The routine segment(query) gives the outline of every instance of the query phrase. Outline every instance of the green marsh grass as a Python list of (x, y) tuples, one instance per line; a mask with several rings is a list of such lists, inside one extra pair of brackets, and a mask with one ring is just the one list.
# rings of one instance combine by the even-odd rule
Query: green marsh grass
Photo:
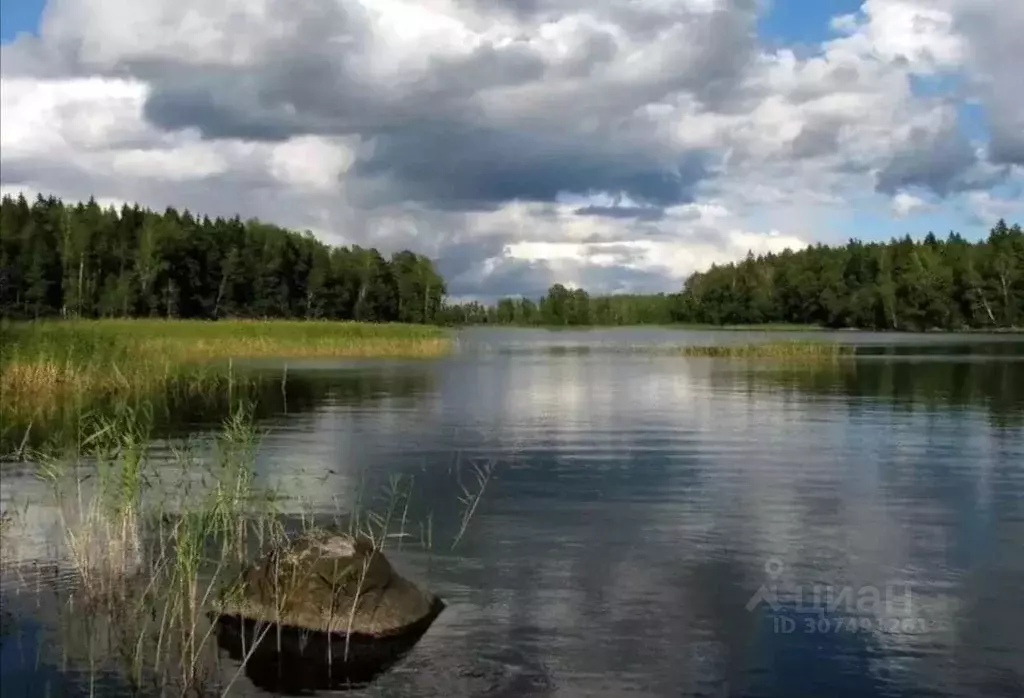
[(688, 323), (669, 324), (667, 327), (678, 329), (690, 330), (748, 332), (756, 331), (761, 332), (813, 332), (824, 331), (828, 329), (819, 325), (786, 323), (724, 324)]
[[(687, 345), (681, 346), (667, 343), (649, 344), (626, 344), (613, 342), (603, 343), (541, 346), (540, 351), (554, 357), (582, 357), (599, 354), (702, 357), (712, 358), (763, 359), (791, 359), (795, 360), (851, 357), (857, 353), (855, 346), (836, 342), (805, 340), (784, 340), (710, 345)], [(539, 351), (532, 347), (501, 347), (496, 350), (502, 354), (531, 354)]]
[(830, 342), (798, 341), (779, 341), (758, 343), (714, 345), (707, 346), (699, 345), (679, 347), (676, 353), (688, 357), (695, 357), (749, 359), (781, 359), (804, 360), (834, 359), (856, 355), (854, 346)]
[(40, 439), (40, 435), (79, 420), (87, 412), (108, 413), (112, 404), (144, 401), (154, 395), (177, 398), (228, 393), (236, 376), (232, 375), (232, 359), (341, 357), (346, 358), (433, 358), (445, 355), (452, 349), (452, 339), (444, 329), (430, 326), (317, 321), (246, 321), (100, 320), (96, 321), (46, 321), (4, 324), (0, 330), (0, 449), (6, 455)]

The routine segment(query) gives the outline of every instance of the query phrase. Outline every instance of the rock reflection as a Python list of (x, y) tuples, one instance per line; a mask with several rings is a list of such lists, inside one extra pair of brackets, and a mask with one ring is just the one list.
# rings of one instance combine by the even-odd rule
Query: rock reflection
[(218, 646), (233, 660), (244, 664), (244, 675), (256, 687), (273, 694), (294, 696), (315, 694), (320, 691), (341, 691), (365, 687), (394, 666), (416, 645), (443, 607), (430, 616), (407, 628), (400, 636), (384, 639), (355, 634), (348, 637), (338, 634), (311, 631), (294, 627), (268, 625), (232, 616), (222, 616), (217, 619), (216, 637)]

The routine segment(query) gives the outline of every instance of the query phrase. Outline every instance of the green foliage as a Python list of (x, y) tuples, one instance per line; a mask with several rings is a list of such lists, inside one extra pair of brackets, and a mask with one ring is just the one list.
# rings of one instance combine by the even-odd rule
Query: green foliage
[(682, 296), (685, 319), (700, 322), (741, 323), (772, 322), (799, 322), (832, 327), (917, 331), (931, 329), (989, 329), (1015, 327), (1021, 321), (1019, 309), (1024, 301), (1024, 234), (1018, 224), (1010, 228), (1000, 220), (987, 239), (973, 244), (953, 233), (943, 242), (930, 235), (916, 243), (909, 236), (889, 242), (865, 244), (855, 240), (842, 247), (815, 246), (796, 253), (789, 251), (746, 259), (743, 263), (717, 266), (689, 278)]
[(742, 262), (718, 265), (690, 276), (679, 294), (591, 296), (581, 289), (570, 291), (556, 283), (537, 304), (527, 299), (505, 298), (490, 308), (477, 303), (447, 307), (441, 316), (451, 324), (504, 324), (558, 326), (659, 324), (683, 323), (715, 326), (746, 325), (789, 325), (910, 331), (1014, 328), (1024, 322), (1024, 233), (1019, 225), (1009, 226), (1001, 220), (984, 240), (971, 244), (954, 232), (943, 241), (930, 234), (917, 243), (908, 236), (885, 243), (865, 243), (855, 240), (841, 247), (818, 245), (803, 250), (756, 256), (749, 254)]
[(301, 234), (257, 221), (201, 217), (169, 208), (162, 214), (136, 207), (102, 209), (94, 200), (73, 205), (40, 195), (31, 206), (24, 197), (4, 197), (0, 206), (0, 316), (20, 319), (59, 316), (76, 318), (145, 317), (211, 319), (224, 318), (291, 318), (433, 323), (437, 318), (447, 288), (428, 258), (403, 250), (387, 261), (376, 249), (329, 247), (308, 233)]

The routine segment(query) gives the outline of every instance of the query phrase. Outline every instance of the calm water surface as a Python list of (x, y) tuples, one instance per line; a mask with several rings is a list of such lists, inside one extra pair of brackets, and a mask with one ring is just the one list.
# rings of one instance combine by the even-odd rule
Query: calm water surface
[[(640, 345), (759, 340), (763, 333), (632, 330), (573, 332), (474, 329), (461, 334), (459, 354), (441, 362), (293, 363), (264, 423), (270, 428), (259, 454), (258, 476), (286, 492), (295, 511), (344, 512), (360, 491), (373, 492), (395, 475), (414, 478), (416, 503), (409, 520), (433, 522), (433, 553), (408, 549), (392, 553), (399, 570), (445, 597), (448, 607), (409, 657), (358, 696), (752, 696), (831, 698), (845, 696), (1024, 697), (1024, 337), (836, 334), (827, 337), (863, 345), (865, 356), (833, 365), (801, 366), (647, 355), (623, 350)], [(32, 646), (62, 641), (47, 629), (51, 616), (17, 578), (4, 582), (2, 695), (44, 695), (44, 690), (89, 693), (85, 669)], [(27, 511), (22, 556), (44, 562), (61, 537), (51, 510), (40, 504)], [(494, 463), (494, 474), (462, 540), (450, 549), (460, 521), (460, 478), (480, 463)], [(3, 477), (4, 502), (43, 501), (46, 487), (15, 467)], [(202, 434), (210, 418), (184, 415), (178, 429)], [(244, 678), (231, 695), (268, 695)], [(117, 692), (101, 681), (95, 694)]]

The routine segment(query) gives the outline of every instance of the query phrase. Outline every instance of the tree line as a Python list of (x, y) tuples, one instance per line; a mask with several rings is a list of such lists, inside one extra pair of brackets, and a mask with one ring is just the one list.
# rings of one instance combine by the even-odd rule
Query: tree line
[(405, 250), (386, 258), (375, 248), (328, 246), (308, 232), (299, 233), (255, 220), (200, 217), (168, 207), (162, 214), (135, 205), (103, 208), (95, 200), (69, 205), (54, 197), (38, 196), (32, 204), (22, 196), (5, 196), (0, 203), (0, 316), (18, 319), (57, 317), (296, 318), (433, 323), (439, 320), (447, 287), (428, 258)]
[(930, 233), (918, 242), (907, 236), (886, 242), (865, 243), (856, 239), (843, 246), (817, 245), (800, 250), (754, 256), (690, 275), (678, 294), (591, 296), (584, 290), (553, 285), (544, 298), (504, 298), (491, 306), (473, 303), (447, 307), (442, 315), (451, 323), (569, 326), (685, 323), (714, 325), (782, 323), (883, 330), (988, 329), (1019, 327), (1024, 321), (1024, 233), (1018, 223), (1010, 227), (1001, 219), (984, 239), (971, 243), (955, 232), (943, 240)]
[(519, 297), (502, 298), (495, 304), (487, 305), (476, 302), (447, 305), (443, 312), (444, 320), (450, 324), (487, 324), (533, 326), (565, 326), (665, 324), (680, 322), (674, 310), (678, 307), (678, 294), (590, 296), (584, 289), (569, 289), (561, 284), (553, 284), (545, 296), (535, 300)]
[(1016, 328), (1024, 322), (1024, 231), (999, 220), (984, 239), (971, 243), (955, 232), (943, 240), (930, 233), (918, 242), (907, 236), (886, 242), (851, 241), (843, 246), (817, 245), (800, 250), (755, 256), (692, 274), (678, 293), (596, 296), (555, 283), (541, 299), (503, 298), (494, 304), (447, 304), (445, 282), (428, 258), (406, 250), (386, 258), (375, 248), (329, 246), (314, 237), (255, 220), (200, 217), (168, 207), (162, 214), (135, 205), (103, 208), (94, 199), (73, 205), (40, 194), (31, 204), (22, 196), (5, 196), (0, 203), (0, 316), (11, 318), (65, 317), (272, 318), (311, 318), (422, 323), (569, 326), (693, 323), (713, 325), (783, 323), (889, 330)]

